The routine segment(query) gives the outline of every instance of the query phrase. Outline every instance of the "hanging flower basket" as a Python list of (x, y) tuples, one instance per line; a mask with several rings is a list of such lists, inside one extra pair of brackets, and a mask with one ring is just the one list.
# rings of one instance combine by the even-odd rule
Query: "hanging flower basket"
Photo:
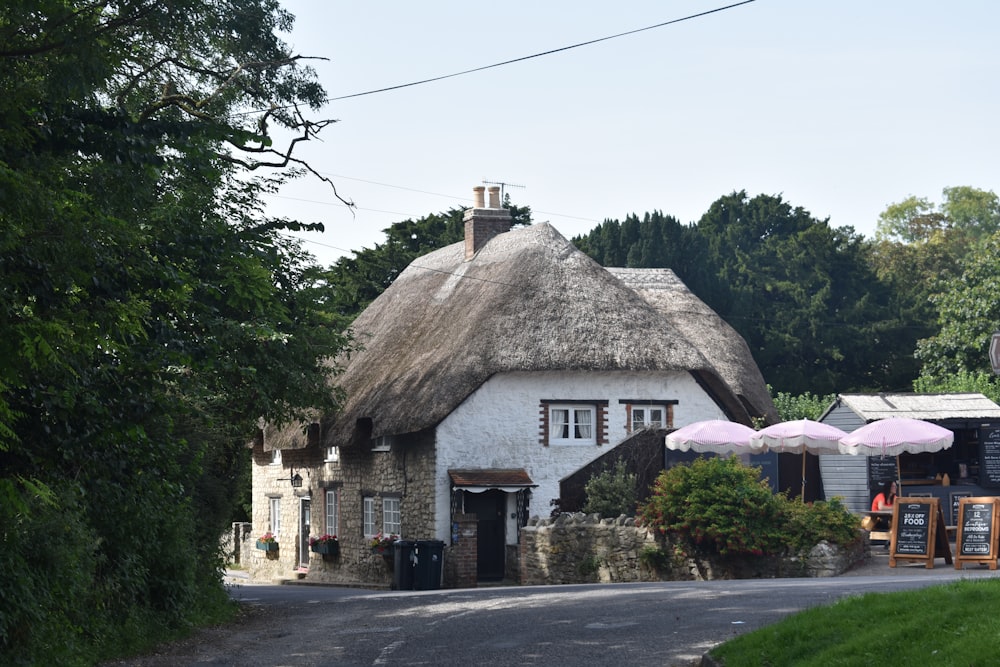
[(270, 531), (258, 538), (256, 542), (256, 548), (267, 552), (274, 551), (278, 551), (279, 545), (274, 536)]

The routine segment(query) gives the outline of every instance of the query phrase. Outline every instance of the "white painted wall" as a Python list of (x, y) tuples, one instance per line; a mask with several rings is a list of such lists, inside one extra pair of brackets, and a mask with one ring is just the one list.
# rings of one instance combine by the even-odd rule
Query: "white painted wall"
[[(624, 399), (661, 399), (679, 401), (674, 407), (674, 428), (705, 419), (727, 419), (722, 411), (687, 372), (577, 372), (554, 371), (505, 373), (494, 376), (472, 394), (438, 426), (436, 434), (436, 539), (448, 540), (450, 535), (450, 483), (447, 472), (450, 468), (525, 468), (538, 487), (533, 490), (530, 511), (532, 515), (548, 516), (551, 510), (550, 501), (559, 497), (559, 480), (606, 452), (626, 437), (626, 406), (618, 401)], [(607, 400), (608, 445), (543, 446), (540, 440), (540, 400)], [(508, 543), (516, 542), (516, 531), (511, 523), (507, 529)]]

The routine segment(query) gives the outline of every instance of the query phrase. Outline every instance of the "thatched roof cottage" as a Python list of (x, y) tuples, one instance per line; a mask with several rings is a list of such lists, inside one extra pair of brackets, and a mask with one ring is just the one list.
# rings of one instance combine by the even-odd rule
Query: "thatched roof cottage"
[[(341, 411), (320, 421), (309, 433), (297, 428), (268, 434), (254, 449), (254, 521), (256, 534), (274, 525), (274, 512), (291, 513), (297, 524), (280, 524), (293, 546), (271, 569), (302, 565), (311, 579), (364, 580), (389, 576), (371, 564), (370, 537), (380, 532), (445, 542), (448, 552), (468, 546), (470, 530), (476, 534), (471, 573), (446, 569), (451, 581), (460, 583), (509, 575), (515, 563), (518, 531), (530, 514), (547, 515), (559, 495), (559, 481), (646, 428), (672, 428), (703, 419), (728, 419), (746, 424), (759, 417), (770, 423), (776, 416), (765, 384), (742, 338), (684, 286), (670, 270), (605, 269), (577, 249), (547, 223), (511, 230), (509, 212), (499, 206), (497, 189), (491, 189), (489, 206), (483, 205), (483, 188), (476, 188), (476, 205), (466, 213), (466, 239), (417, 259), (356, 320), (351, 328), (362, 349), (336, 362), (343, 370), (336, 380), (346, 397)], [(304, 538), (309, 533), (337, 532), (341, 546), (338, 561), (311, 559)], [(291, 467), (304, 479), (303, 486), (293, 491)], [(460, 568), (460, 558), (450, 557), (448, 565)], [(307, 504), (318, 499), (321, 512)]]

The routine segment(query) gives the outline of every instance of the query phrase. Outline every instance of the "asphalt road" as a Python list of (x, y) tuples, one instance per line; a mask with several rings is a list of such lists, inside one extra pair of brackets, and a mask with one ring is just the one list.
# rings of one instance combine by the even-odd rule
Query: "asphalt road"
[(250, 613), (239, 624), (200, 632), (189, 640), (163, 648), (158, 654), (115, 664), (121, 667), (151, 667), (197, 665), (352, 666), (389, 665), (542, 665), (633, 666), (694, 665), (712, 647), (736, 635), (770, 624), (789, 614), (850, 595), (908, 589), (966, 577), (1000, 576), (977, 565), (961, 572), (941, 563), (930, 571), (917, 564), (890, 569), (876, 560), (870, 574), (865, 570), (834, 578), (486, 588), (414, 592), (380, 592), (315, 586), (234, 584), (230, 590), (234, 598), (243, 601)]

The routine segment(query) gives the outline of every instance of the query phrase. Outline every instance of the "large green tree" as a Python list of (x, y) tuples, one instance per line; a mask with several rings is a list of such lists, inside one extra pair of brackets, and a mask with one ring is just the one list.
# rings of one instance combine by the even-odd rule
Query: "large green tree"
[[(216, 538), (231, 514), (247, 439), (260, 418), (278, 422), (303, 416), (314, 407), (334, 407), (322, 358), (346, 344), (321, 307), (320, 274), (300, 248), (279, 233), (300, 224), (265, 217), (260, 195), (279, 181), (261, 177), (267, 170), (299, 166), (293, 148), (328, 125), (307, 116), (325, 97), (314, 76), (278, 37), (293, 20), (274, 0), (71, 2), (10, 1), (0, 11), (0, 372), (0, 662), (90, 664), (116, 646), (154, 636), (150, 628), (181, 628), (222, 594)], [(275, 131), (287, 139), (276, 146)]]
[(753, 198), (736, 191), (717, 200), (695, 225), (682, 226), (677, 220), (658, 213), (628, 217), (624, 222), (608, 221), (575, 242), (604, 265), (672, 268), (689, 288), (743, 335), (767, 381), (781, 392), (827, 394), (839, 391), (908, 387), (918, 371), (911, 352), (920, 333), (906, 317), (908, 313), (885, 283), (879, 281), (871, 268), (871, 245), (849, 228), (830, 228), (828, 221), (815, 219), (804, 208), (791, 206), (778, 196), (759, 195)]
[(962, 375), (967, 377), (991, 373), (988, 351), (992, 334), (1000, 329), (1000, 261), (1000, 231), (976, 245), (966, 258), (961, 273), (943, 284), (943, 289), (931, 298), (938, 311), (937, 323), (939, 328), (936, 334), (920, 341), (916, 354), (922, 363), (921, 377), (925, 383), (932, 380), (940, 385), (951, 382), (955, 376)]

